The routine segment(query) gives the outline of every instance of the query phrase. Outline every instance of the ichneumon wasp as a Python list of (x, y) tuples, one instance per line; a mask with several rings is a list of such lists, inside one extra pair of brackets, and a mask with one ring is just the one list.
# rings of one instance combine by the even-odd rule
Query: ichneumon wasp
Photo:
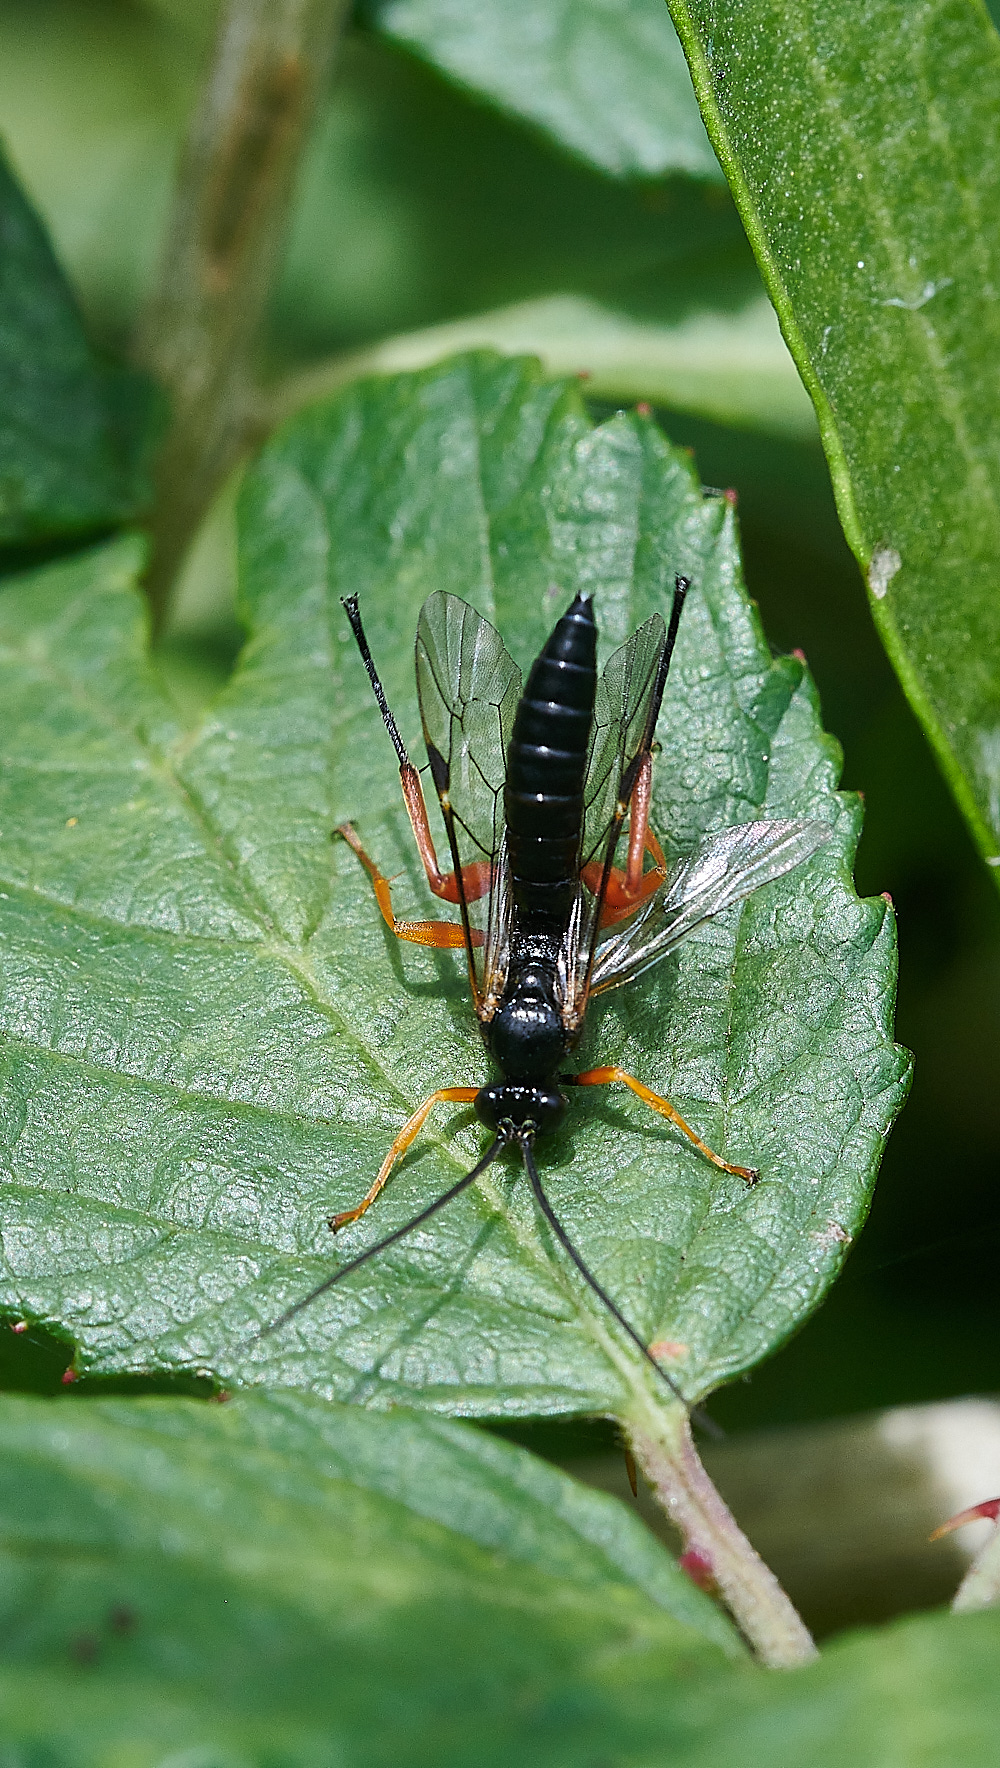
[[(621, 1082), (685, 1136), (707, 1161), (753, 1185), (759, 1174), (710, 1150), (672, 1104), (617, 1066), (566, 1074), (563, 1067), (579, 1038), (590, 999), (642, 975), (675, 948), (693, 929), (811, 856), (832, 832), (826, 822), (807, 820), (761, 821), (711, 832), (683, 861), (669, 867), (650, 822), (654, 735), (689, 581), (678, 575), (668, 624), (654, 613), (597, 673), (597, 631), (590, 597), (577, 594), (533, 664), (525, 686), (496, 629), (462, 600), (440, 591), (430, 596), (419, 615), (415, 647), (418, 696), (429, 768), (441, 808), (452, 870), (440, 870), (418, 770), (408, 756), (370, 653), (355, 595), (343, 603), (398, 761), (404, 801), (431, 892), (459, 909), (459, 920), (399, 920), (392, 909), (391, 886), (348, 823), (338, 829), (370, 875), (380, 913), (397, 938), (436, 948), (465, 948), (473, 1000), (485, 1044), (502, 1077), (482, 1088), (451, 1086), (433, 1091), (401, 1128), (363, 1200), (329, 1221), (335, 1232), (363, 1216), (438, 1102), (472, 1105), (494, 1137), (478, 1164), (410, 1220), (341, 1266), (265, 1330), (274, 1332), (344, 1277), (425, 1222), (475, 1181), (507, 1146), (518, 1149), (539, 1210), (579, 1274), (676, 1397), (685, 1397), (582, 1258), (547, 1196), (534, 1156), (534, 1141), (559, 1122), (567, 1108), (566, 1088)], [(628, 827), (624, 865), (616, 865), (620, 838)]]

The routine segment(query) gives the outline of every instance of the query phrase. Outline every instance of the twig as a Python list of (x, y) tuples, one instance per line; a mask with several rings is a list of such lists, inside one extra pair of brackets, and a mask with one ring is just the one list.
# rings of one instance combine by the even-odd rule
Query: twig
[(317, 98), (323, 87), (348, 0), (226, 0), (210, 69), (183, 148), (160, 278), (139, 329), (138, 357), (165, 385), (171, 401), (171, 424), (159, 457), (153, 532), (154, 553), (148, 583), (155, 627), (161, 628), (177, 571), (204, 511), (252, 438), (260, 406), (253, 375), (260, 330), (280, 263), (294, 176)]
[(680, 1408), (636, 1407), (625, 1422), (632, 1451), (653, 1487), (659, 1501), (681, 1534), (684, 1545), (682, 1562), (700, 1584), (717, 1589), (743, 1633), (763, 1663), (773, 1668), (790, 1668), (808, 1662), (817, 1655), (812, 1638), (780, 1584), (744, 1536), (703, 1468), (692, 1440), (688, 1419)]

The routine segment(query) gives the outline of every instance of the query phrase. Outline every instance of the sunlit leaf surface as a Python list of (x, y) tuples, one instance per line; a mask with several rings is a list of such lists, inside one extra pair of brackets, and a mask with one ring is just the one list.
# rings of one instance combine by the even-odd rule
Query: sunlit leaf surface
[(672, 960), (592, 1013), (580, 1063), (619, 1062), (666, 1094), (722, 1154), (762, 1169), (756, 1190), (717, 1171), (628, 1094), (593, 1092), (574, 1097), (565, 1128), (538, 1149), (550, 1194), (587, 1259), (648, 1342), (663, 1342), (686, 1394), (699, 1396), (776, 1347), (823, 1297), (865, 1215), (882, 1140), (905, 1087), (906, 1063), (889, 1036), (895, 941), (886, 903), (857, 901), (848, 876), (860, 809), (835, 793), (838, 753), (820, 728), (814, 692), (796, 659), (772, 660), (741, 587), (733, 513), (646, 419), (621, 416), (594, 430), (573, 387), (544, 382), (529, 364), (475, 356), (358, 388), (298, 421), (266, 451), (243, 491), (241, 596), (250, 636), (233, 680), (197, 731), (184, 731), (147, 661), (131, 542), (50, 569), (8, 589), (0, 604), (0, 878), (4, 1307), (57, 1323), (76, 1339), (83, 1371), (198, 1370), (383, 1405), (400, 1400), (477, 1415), (624, 1410), (635, 1384), (653, 1380), (552, 1249), (515, 1167), (501, 1163), (454, 1206), (270, 1337), (253, 1338), (302, 1293), (449, 1185), (484, 1145), (470, 1113), (441, 1111), (368, 1218), (333, 1241), (326, 1218), (358, 1200), (407, 1114), (432, 1089), (488, 1077), (457, 956), (398, 946), (383, 930), (364, 873), (331, 829), (349, 814), (396, 885), (401, 910), (427, 907), (398, 793), (394, 760), (337, 598), (356, 590), (403, 734), (417, 739), (412, 643), (419, 606), (434, 588), (463, 594), (498, 624), (523, 667), (575, 590), (593, 589), (605, 653), (668, 598), (677, 569), (694, 580), (663, 709), (655, 820), (670, 850), (685, 851), (703, 830), (771, 814), (823, 817), (836, 834), (812, 861), (694, 935)]

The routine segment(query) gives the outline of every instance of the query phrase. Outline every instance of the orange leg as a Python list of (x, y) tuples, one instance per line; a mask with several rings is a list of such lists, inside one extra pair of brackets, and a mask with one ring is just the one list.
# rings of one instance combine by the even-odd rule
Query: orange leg
[[(652, 759), (648, 753), (644, 759), (631, 797), (628, 851), (625, 868), (611, 868), (602, 907), (600, 926), (605, 927), (624, 919), (657, 891), (667, 875), (666, 862), (659, 843), (649, 826), (651, 797)], [(595, 896), (601, 887), (603, 867), (598, 861), (583, 867), (582, 878)], [(643, 872), (644, 856), (648, 851), (655, 864), (648, 872)]]
[[(759, 1172), (755, 1169), (727, 1162), (711, 1150), (681, 1116), (672, 1104), (619, 1067), (610, 1066), (591, 1070), (575, 1076), (572, 1084), (585, 1085), (600, 1085), (622, 1082), (652, 1109), (666, 1118), (687, 1137), (702, 1154), (719, 1169), (742, 1178), (751, 1186), (759, 1179)], [(569, 1084), (569, 1076), (562, 1078)]]
[(395, 1164), (407, 1150), (421, 1129), (435, 1103), (448, 1102), (467, 1104), (474, 1102), (479, 1089), (472, 1087), (455, 1087), (437, 1090), (428, 1097), (406, 1123), (393, 1142), (374, 1182), (358, 1206), (342, 1212), (330, 1218), (329, 1225), (334, 1232), (359, 1219), (376, 1199), (386, 1183)]
[[(345, 822), (337, 830), (358, 857), (371, 878), (376, 899), (385, 922), (399, 939), (441, 949), (462, 948), (465, 943), (462, 926), (458, 923), (442, 921), (418, 921), (398, 920), (393, 913), (390, 882), (367, 854), (351, 824)], [(471, 929), (472, 944), (482, 945), (486, 937), (481, 930)], [(450, 900), (458, 901), (457, 892)], [(449, 880), (454, 885), (454, 874)]]

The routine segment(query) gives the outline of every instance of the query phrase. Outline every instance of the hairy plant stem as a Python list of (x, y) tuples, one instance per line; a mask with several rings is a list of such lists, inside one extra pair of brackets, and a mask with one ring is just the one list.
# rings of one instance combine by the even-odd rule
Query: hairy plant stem
[(161, 629), (178, 569), (206, 509), (254, 436), (259, 414), (255, 369), (260, 332), (280, 262), (294, 177), (316, 101), (325, 83), (347, 0), (226, 0), (210, 67), (182, 152), (160, 276), (140, 326), (136, 350), (141, 361), (166, 386), (172, 415), (157, 467), (157, 494), (152, 522), (153, 558), (147, 581), (155, 629)]
[(716, 1588), (749, 1643), (765, 1666), (786, 1669), (803, 1664), (817, 1656), (812, 1638), (780, 1584), (746, 1538), (704, 1470), (692, 1440), (689, 1420), (681, 1408), (642, 1403), (638, 1395), (624, 1423), (630, 1448), (663, 1507), (683, 1537), (684, 1562), (702, 1584)]

